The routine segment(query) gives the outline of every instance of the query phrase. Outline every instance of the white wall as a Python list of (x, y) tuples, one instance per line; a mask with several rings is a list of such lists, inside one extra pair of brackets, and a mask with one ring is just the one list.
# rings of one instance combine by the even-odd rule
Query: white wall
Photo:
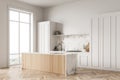
[(8, 44), (9, 40), (8, 41), (9, 37), (9, 32), (7, 31), (9, 31), (8, 27), (9, 29), (8, 24), (8, 7), (12, 7), (21, 9), (33, 12), (34, 14), (34, 51), (36, 51), (36, 39), (37, 41), (36, 36), (36, 30), (37, 22), (41, 21), (42, 19), (42, 9), (38, 7), (33, 6), (20, 2), (9, 0), (0, 0), (0, 68), (7, 67), (8, 67), (8, 63), (9, 49), (9, 42)]
[(119, 6), (120, 0), (79, 0), (81, 1), (74, 2), (67, 4), (66, 4), (59, 6), (48, 8), (47, 7), (44, 11), (44, 20), (49, 20), (62, 23), (64, 28), (64, 32), (65, 34), (76, 33), (89, 33), (90, 31), (90, 17), (94, 15), (108, 12), (115, 11), (119, 11), (120, 9), (120, 4)]
[[(115, 40), (113, 39), (109, 39), (111, 34), (111, 38), (115, 36), (119, 39), (119, 38), (114, 32), (116, 31), (111, 29), (111, 32), (109, 26), (111, 24), (107, 23), (106, 22), (105, 32), (103, 36), (102, 35), (102, 31), (101, 29), (99, 30), (101, 24), (97, 22), (98, 18), (93, 19), (92, 17), (97, 15), (106, 14), (104, 13), (119, 12), (120, 10), (120, 4), (119, 6), (120, 0), (81, 0), (76, 2), (62, 5), (49, 8), (44, 9), (44, 20), (50, 20), (56, 22), (62, 23), (63, 25), (63, 29), (65, 34), (75, 34), (88, 33), (91, 35), (92, 33), (92, 38), (91, 36), (92, 42), (92, 53), (84, 53), (79, 55), (78, 58), (78, 66), (92, 68), (103, 69), (118, 70), (119, 67), (120, 69), (118, 61), (120, 56), (119, 55), (119, 49), (117, 46), (117, 53), (119, 57), (116, 58), (118, 59), (117, 61), (115, 56), (116, 56), (114, 52), (116, 48), (114, 47), (116, 42), (111, 40)], [(95, 20), (94, 21), (94, 24), (91, 23), (91, 19)], [(108, 43), (103, 43), (102, 41), (106, 41)], [(106, 48), (103, 48), (103, 44), (104, 46)], [(104, 37), (104, 40), (101, 39)], [(104, 51), (104, 54), (101, 52)], [(110, 27), (113, 28), (114, 30), (114, 27)], [(109, 35), (106, 37), (104, 36)], [(92, 26), (92, 31), (91, 29)], [(101, 50), (104, 49), (106, 50)], [(99, 40), (100, 39), (102, 40)], [(110, 42), (111, 41), (113, 42)], [(119, 42), (118, 43), (119, 45)], [(115, 66), (116, 65), (118, 66)]]

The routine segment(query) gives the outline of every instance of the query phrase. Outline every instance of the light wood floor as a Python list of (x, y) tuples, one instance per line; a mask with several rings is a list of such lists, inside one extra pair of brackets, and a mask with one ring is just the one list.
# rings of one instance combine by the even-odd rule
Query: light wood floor
[(34, 70), (23, 70), (18, 66), (14, 66), (16, 67), (12, 67), (8, 69), (0, 69), (0, 80), (120, 80), (120, 72), (104, 71), (99, 70), (83, 69), (78, 68), (80, 69), (78, 69), (76, 74), (74, 75), (69, 76), (65, 77), (60, 75), (48, 73), (46, 73)]

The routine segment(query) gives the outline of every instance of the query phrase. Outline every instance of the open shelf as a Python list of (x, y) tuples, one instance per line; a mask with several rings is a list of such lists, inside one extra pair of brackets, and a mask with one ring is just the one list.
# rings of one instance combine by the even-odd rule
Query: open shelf
[(54, 35), (52, 36), (63, 37), (75, 36), (79, 36), (84, 37), (90, 35), (88, 34), (75, 34), (65, 35), (61, 34), (63, 35)]

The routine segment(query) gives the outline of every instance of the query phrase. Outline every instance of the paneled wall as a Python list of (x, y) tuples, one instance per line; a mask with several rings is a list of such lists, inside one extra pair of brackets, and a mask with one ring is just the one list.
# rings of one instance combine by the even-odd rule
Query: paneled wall
[(79, 63), (78, 61), (80, 67), (84, 67), (100, 69), (111, 70), (120, 70), (120, 13), (109, 13), (111, 14), (106, 14), (98, 16), (92, 17), (91, 20), (91, 52), (89, 53), (83, 53), (83, 54), (81, 53), (78, 58), (79, 59)]

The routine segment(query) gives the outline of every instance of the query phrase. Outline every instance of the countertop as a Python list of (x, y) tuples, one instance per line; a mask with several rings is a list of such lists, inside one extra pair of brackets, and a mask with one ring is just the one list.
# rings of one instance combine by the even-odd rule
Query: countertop
[(24, 52), (24, 54), (38, 54), (51, 55), (64, 55), (75, 54), (79, 54), (84, 52), (71, 52), (59, 51), (50, 51), (49, 53), (45, 53), (35, 52)]

